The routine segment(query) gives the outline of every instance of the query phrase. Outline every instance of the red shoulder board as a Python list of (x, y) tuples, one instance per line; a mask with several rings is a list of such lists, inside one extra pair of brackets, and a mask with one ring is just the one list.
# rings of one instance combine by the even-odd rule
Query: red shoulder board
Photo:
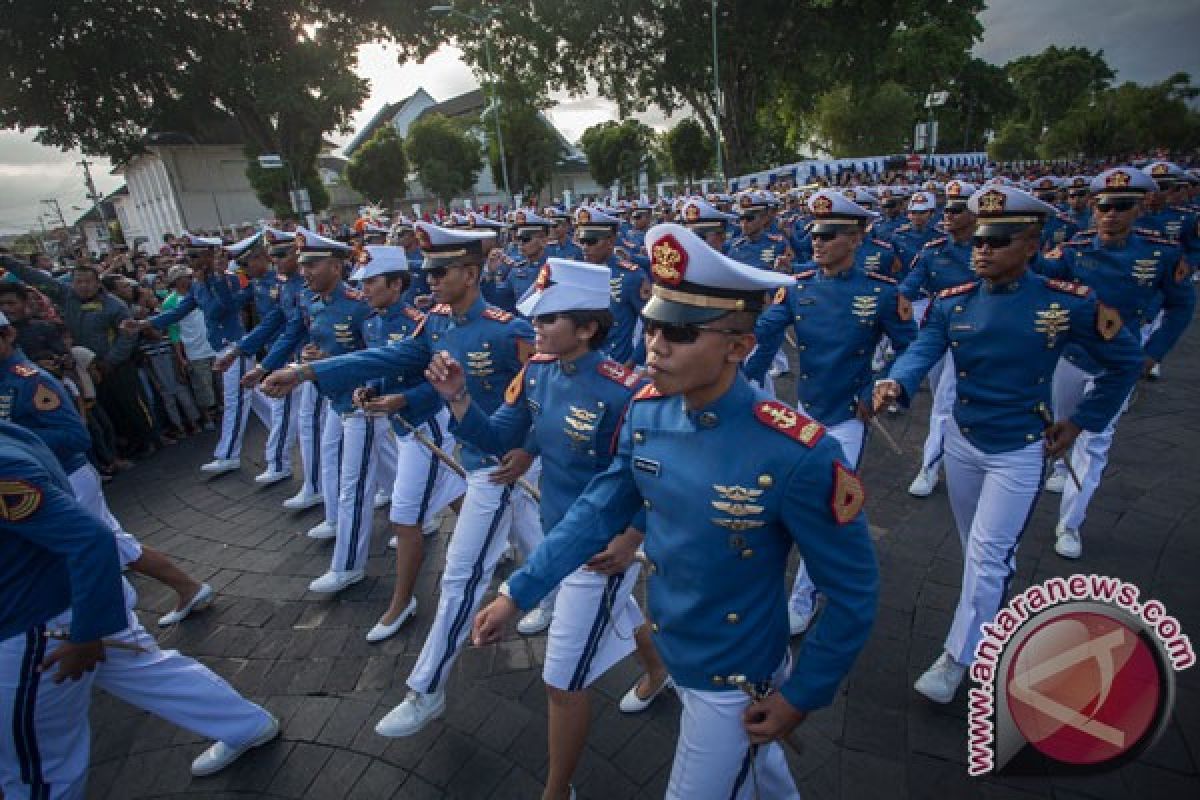
[(406, 306), (403, 310), (404, 314), (410, 319), (417, 322), (424, 320), (425, 316), (418, 310), (414, 308)]
[(1156, 244), (1160, 244), (1170, 246), (1180, 246), (1178, 241), (1167, 238), (1156, 232), (1149, 232), (1151, 233), (1141, 234), (1141, 238), (1149, 242)]
[(1090, 290), (1086, 285), (1079, 283), (1057, 279), (1047, 279), (1046, 284), (1048, 287), (1057, 291), (1081, 297), (1085, 297), (1089, 294)]
[(22, 522), (34, 514), (42, 504), (43, 495), (42, 490), (32, 483), (19, 479), (8, 478), (0, 480), (0, 521), (15, 523)]
[(977, 281), (971, 281), (940, 291), (936, 296), (939, 298), (951, 297), (967, 293), (977, 286)]
[(871, 240), (874, 244), (886, 250), (894, 250), (895, 248), (892, 243), (880, 238), (872, 237)]
[(1057, 212), (1056, 215), (1059, 220), (1065, 223), (1070, 224), (1074, 224), (1074, 220), (1070, 216), (1063, 212)]
[(603, 376), (627, 388), (632, 388), (637, 385), (640, 379), (639, 375), (635, 372), (612, 360), (607, 359), (597, 363), (597, 371)]
[(1143, 237), (1157, 237), (1160, 235), (1159, 231), (1153, 229), (1140, 227), (1134, 227), (1133, 232)]
[(652, 383), (649, 383), (636, 393), (633, 399), (636, 400), (644, 400), (661, 398), (663, 396)]
[(844, 525), (855, 519), (861, 511), (866, 499), (865, 492), (860, 479), (850, 470), (840, 462), (834, 461), (834, 482), (832, 495), (830, 499), (831, 511), (836, 522), (840, 525)]
[(423, 316), (410, 335), (410, 338), (414, 339), (420, 336), (429, 318), (428, 316)]
[(482, 316), (485, 318), (501, 322), (510, 322), (513, 318), (513, 314), (494, 307), (489, 307), (483, 311)]
[(1062, 245), (1057, 245), (1050, 250), (1045, 252), (1042, 257), (1055, 260), (1061, 259), (1063, 255), (1062, 249)]
[(867, 274), (869, 278), (894, 285), (898, 285), (898, 281), (895, 279), (876, 272), (872, 272), (868, 271)]
[(782, 433), (811, 448), (821, 439), (825, 431), (823, 426), (795, 409), (777, 401), (765, 400), (756, 404), (754, 410), (755, 417), (763, 424)]
[(635, 272), (640, 269), (637, 264), (631, 261), (623, 259), (618, 259), (618, 265), (627, 271)]
[(18, 363), (13, 365), (10, 370), (19, 377), (28, 378), (39, 375), (37, 368), (27, 364)]
[(816, 269), (809, 269), (795, 274), (794, 278), (798, 280), (806, 280), (811, 278), (815, 276), (817, 271)]
[(943, 244), (949, 240), (944, 236), (940, 236), (942, 237), (937, 237), (927, 242), (923, 247), (928, 248), (936, 246)]
[(1083, 230), (1077, 231), (1075, 235), (1077, 237), (1089, 237), (1094, 236), (1097, 232), (1097, 228), (1091, 228)]
[(432, 307), (429, 313), (433, 313), (443, 315), (450, 315), (452, 312), (452, 307), (448, 304), (439, 304)]
[(555, 361), (559, 358), (557, 355), (544, 353), (536, 353), (528, 359), (529, 362), (540, 363), (546, 363)]
[(516, 374), (506, 389), (505, 394), (505, 402), (509, 405), (515, 405), (521, 396), (527, 364), (522, 366), (521, 370)]

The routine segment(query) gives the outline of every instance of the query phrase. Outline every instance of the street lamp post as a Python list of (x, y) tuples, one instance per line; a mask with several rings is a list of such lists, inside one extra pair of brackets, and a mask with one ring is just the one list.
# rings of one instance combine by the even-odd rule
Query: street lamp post
[(721, 143), (720, 96), (718, 54), (717, 10), (718, 0), (712, 0), (711, 7), (712, 53), (713, 63), (713, 95), (715, 144), (718, 172), (723, 181), (725, 176)]
[[(494, 118), (504, 191), (506, 196), (506, 205), (511, 207), (513, 198), (510, 186), (501, 127), (500, 110), (501, 105), (496, 83), (489, 34), (484, 30), (484, 46), (491, 100), (491, 110)], [(429, 8), (430, 13), (457, 15), (469, 20), (482, 28), (490, 18), (500, 11), (496, 8), (490, 8), (486, 16), (480, 17), (461, 11), (449, 5), (436, 5)]]

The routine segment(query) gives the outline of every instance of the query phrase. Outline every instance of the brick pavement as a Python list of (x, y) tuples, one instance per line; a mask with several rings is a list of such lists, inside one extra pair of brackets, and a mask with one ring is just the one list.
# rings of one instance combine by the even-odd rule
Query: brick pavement
[[(327, 568), (330, 545), (300, 535), (318, 520), (318, 510), (294, 515), (279, 508), (293, 485), (259, 489), (250, 480), (261, 467), (262, 429), (253, 421), (243, 472), (206, 481), (195, 469), (208, 458), (212, 441), (200, 438), (163, 452), (109, 484), (111, 507), (130, 531), (176, 558), (192, 575), (210, 582), (219, 593), (214, 607), (160, 636), (162, 644), (196, 656), (281, 718), (284, 735), (215, 777), (192, 780), (187, 764), (206, 745), (196, 737), (98, 692), (93, 707), (92, 798), (178, 797), (365, 798), (537, 798), (545, 765), (545, 698), (540, 676), (545, 637), (521, 638), (466, 652), (450, 680), (447, 715), (414, 738), (388, 741), (373, 734), (374, 723), (405, 694), (404, 682), (431, 622), (449, 525), (433, 540), (417, 586), (421, 612), (397, 637), (375, 646), (363, 639), (391, 594), (391, 560), (377, 534), (366, 580), (332, 600), (306, 593), (307, 582)], [(928, 500), (907, 495), (925, 429), (928, 393), (920, 394), (912, 412), (886, 421), (907, 454), (898, 458), (875, 436), (868, 446), (863, 471), (881, 566), (881, 607), (873, 635), (836, 703), (799, 727), (789, 759), (805, 798), (1141, 798), (1198, 796), (1200, 789), (1200, 668), (1179, 673), (1175, 716), (1162, 740), (1139, 760), (1103, 777), (1049, 778), (1045, 764), (1029, 758), (1024, 774), (972, 781), (965, 772), (965, 700), (938, 708), (914, 693), (910, 685), (937, 654), (956, 600), (961, 558), (943, 486)], [(1191, 405), (1200, 387), (1200, 331), (1193, 325), (1159, 383), (1145, 384), (1120, 429), (1109, 470), (1085, 526), (1085, 556), (1077, 569), (1121, 576), (1163, 601), (1193, 637), (1200, 637), (1200, 497), (1196, 473), (1200, 425)], [(637, 675), (636, 666), (627, 661), (598, 682), (590, 742), (576, 778), (581, 798), (661, 797), (669, 771), (680, 705), (669, 695), (640, 717), (619, 715), (615, 703)], [(1075, 570), (1052, 552), (1057, 496), (1042, 496), (1021, 547), (1014, 589)], [(172, 601), (163, 587), (135, 577), (147, 629)]]

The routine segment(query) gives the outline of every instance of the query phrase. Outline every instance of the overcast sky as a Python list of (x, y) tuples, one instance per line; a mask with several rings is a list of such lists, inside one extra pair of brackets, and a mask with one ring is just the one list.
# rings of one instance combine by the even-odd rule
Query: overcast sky
[[(983, 13), (984, 36), (975, 53), (999, 65), (1017, 56), (1039, 52), (1051, 44), (1102, 49), (1120, 81), (1155, 82), (1181, 70), (1200, 80), (1200, 52), (1194, 44), (1200, 29), (1200, 3), (1195, 0), (1144, 0), (1135, 4), (1125, 0), (990, 0), (991, 7)], [(45, 198), (58, 198), (68, 222), (73, 222), (86, 204), (80, 153), (65, 153), (33, 143), (32, 132), (0, 131), (0, 233), (28, 230), (48, 207), (38, 202)], [(373, 45), (360, 49), (360, 73), (371, 81), (371, 95), (354, 119), (355, 128), (365, 123), (383, 103), (400, 100), (422, 86), (436, 99), (444, 100), (475, 88), (477, 83), (455, 48), (444, 47), (424, 63), (398, 65), (394, 54), (387, 46)], [(572, 98), (562, 97), (548, 116), (574, 142), (586, 127), (615, 116), (614, 104), (594, 96)], [(120, 177), (110, 175), (111, 164), (99, 158), (92, 171), (100, 192), (108, 192), (120, 186)], [(652, 113), (644, 116), (647, 123), (662, 127), (663, 117)], [(350, 136), (334, 136), (334, 140), (343, 145)]]

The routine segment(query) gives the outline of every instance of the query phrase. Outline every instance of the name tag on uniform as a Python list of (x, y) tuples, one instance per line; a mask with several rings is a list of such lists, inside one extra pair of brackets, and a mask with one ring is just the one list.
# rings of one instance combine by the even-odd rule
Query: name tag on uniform
[(635, 469), (645, 472), (655, 476), (659, 476), (661, 471), (661, 465), (659, 462), (641, 457), (635, 457), (633, 463)]
[(950, 331), (974, 331), (974, 326), (969, 324), (954, 324), (950, 326)]
[(796, 305), (812, 305), (816, 303), (816, 299), (809, 297), (801, 297), (796, 300)]

